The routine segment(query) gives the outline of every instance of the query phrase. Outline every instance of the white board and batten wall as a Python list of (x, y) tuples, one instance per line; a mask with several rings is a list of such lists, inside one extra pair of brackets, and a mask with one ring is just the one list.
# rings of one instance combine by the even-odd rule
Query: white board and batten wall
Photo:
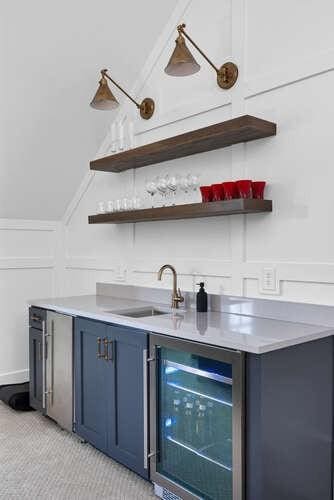
[[(118, 281), (151, 286), (170, 286), (170, 281), (157, 282), (156, 271), (164, 262), (174, 264), (180, 276), (181, 288), (192, 290), (199, 278), (204, 278), (209, 292), (328, 304), (334, 304), (334, 233), (332, 229), (334, 170), (333, 166), (334, 66), (334, 34), (331, 21), (334, 15), (334, 4), (329, 0), (322, 2), (321, 11), (316, 0), (281, 3), (237, 0), (211, 0), (204, 2), (194, 0), (180, 2), (174, 14), (167, 24), (134, 88), (139, 97), (152, 96), (157, 102), (156, 116), (147, 122), (138, 118), (131, 104), (122, 109), (126, 119), (135, 120), (136, 142), (140, 145), (225, 120), (246, 113), (276, 122), (278, 126), (278, 136), (119, 174), (107, 173), (88, 173), (64, 218), (66, 248), (64, 294), (94, 292), (96, 281)], [(139, 195), (143, 194), (145, 179), (166, 172), (200, 172), (202, 185), (230, 179), (248, 178), (268, 181), (267, 197), (273, 199), (273, 214), (121, 225), (87, 225), (87, 214), (95, 213), (97, 201), (119, 198), (131, 193), (134, 185)], [(188, 32), (218, 65), (229, 59), (238, 63), (240, 75), (237, 85), (230, 91), (223, 91), (215, 84), (215, 74), (201, 57), (193, 52), (202, 68), (198, 74), (185, 78), (169, 78), (163, 71), (174, 45), (176, 34), (175, 28), (179, 21), (186, 21)], [(111, 142), (107, 137), (98, 155), (107, 154)]]
[(60, 249), (59, 244), (62, 232), (60, 223), (51, 221), (0, 219), (0, 315), (1, 319), (0, 340), (0, 385), (23, 382), (29, 379), (28, 364), (28, 323), (27, 300), (34, 297), (49, 296), (54, 296), (58, 294), (57, 268), (60, 262)]

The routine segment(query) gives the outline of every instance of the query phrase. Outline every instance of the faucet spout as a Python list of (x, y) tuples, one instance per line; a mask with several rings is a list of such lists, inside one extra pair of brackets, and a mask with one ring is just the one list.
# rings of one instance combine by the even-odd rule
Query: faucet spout
[(162, 276), (165, 270), (170, 269), (173, 275), (173, 281), (172, 300), (172, 308), (178, 308), (180, 303), (184, 302), (184, 298), (181, 294), (181, 290), (177, 288), (177, 274), (175, 269), (172, 265), (166, 264), (159, 269), (158, 274), (158, 280), (160, 281), (162, 280)]

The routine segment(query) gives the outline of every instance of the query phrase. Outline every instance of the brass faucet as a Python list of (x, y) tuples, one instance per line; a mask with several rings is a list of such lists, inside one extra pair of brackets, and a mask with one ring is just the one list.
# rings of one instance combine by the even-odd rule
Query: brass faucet
[(158, 280), (161, 281), (163, 272), (167, 269), (171, 270), (173, 274), (173, 281), (172, 302), (172, 308), (178, 308), (180, 303), (184, 302), (184, 298), (181, 294), (180, 287), (178, 290), (177, 285), (177, 275), (176, 271), (174, 267), (168, 264), (162, 266), (158, 272)]

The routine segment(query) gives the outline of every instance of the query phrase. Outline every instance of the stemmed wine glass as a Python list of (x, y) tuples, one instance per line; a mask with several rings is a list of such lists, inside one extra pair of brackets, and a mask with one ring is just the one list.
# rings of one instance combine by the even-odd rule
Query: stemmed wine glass
[[(181, 177), (180, 182), (180, 189), (184, 192), (186, 196), (189, 194), (191, 187), (191, 183), (189, 177), (189, 175), (185, 175), (187, 176)], [(187, 197), (186, 199), (186, 204), (187, 202)]]
[(151, 180), (147, 180), (145, 184), (145, 188), (147, 192), (151, 195), (151, 200), (152, 208), (154, 208), (153, 200), (153, 196), (157, 193), (157, 186), (155, 182)]
[(179, 186), (180, 182), (179, 176), (174, 174), (169, 175), (171, 176), (167, 176), (167, 186), (170, 194), (172, 195), (173, 199), (171, 203), (173, 204), (171, 205), (175, 205), (176, 197), (176, 193)]
[(200, 183), (200, 178), (198, 174), (196, 173), (194, 174), (188, 174), (188, 182), (190, 190), (193, 192), (193, 202), (197, 202), (197, 193)]
[(166, 202), (166, 198), (168, 187), (168, 175), (164, 176), (158, 176), (156, 179), (156, 186), (158, 191), (162, 197), (162, 203), (164, 207)]

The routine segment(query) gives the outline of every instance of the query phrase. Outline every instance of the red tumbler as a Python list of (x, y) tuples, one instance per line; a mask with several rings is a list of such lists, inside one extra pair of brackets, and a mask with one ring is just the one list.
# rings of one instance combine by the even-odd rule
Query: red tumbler
[(205, 203), (206, 202), (211, 202), (212, 200), (213, 193), (212, 192), (212, 187), (210, 186), (201, 186), (200, 189), (202, 197), (202, 201)]
[(253, 198), (258, 199), (263, 199), (264, 197), (264, 191), (266, 183), (265, 181), (256, 181), (252, 182), (252, 192)]
[(239, 197), (242, 198), (252, 198), (252, 181), (250, 180), (237, 180), (236, 183), (238, 191)]
[(224, 199), (224, 191), (222, 183), (218, 183), (220, 184), (212, 184), (211, 189), (212, 187), (212, 201), (220, 201)]
[(226, 200), (230, 200), (234, 198), (238, 198), (238, 192), (236, 183), (232, 181), (228, 182), (223, 182), (222, 185), (224, 193), (224, 199)]

